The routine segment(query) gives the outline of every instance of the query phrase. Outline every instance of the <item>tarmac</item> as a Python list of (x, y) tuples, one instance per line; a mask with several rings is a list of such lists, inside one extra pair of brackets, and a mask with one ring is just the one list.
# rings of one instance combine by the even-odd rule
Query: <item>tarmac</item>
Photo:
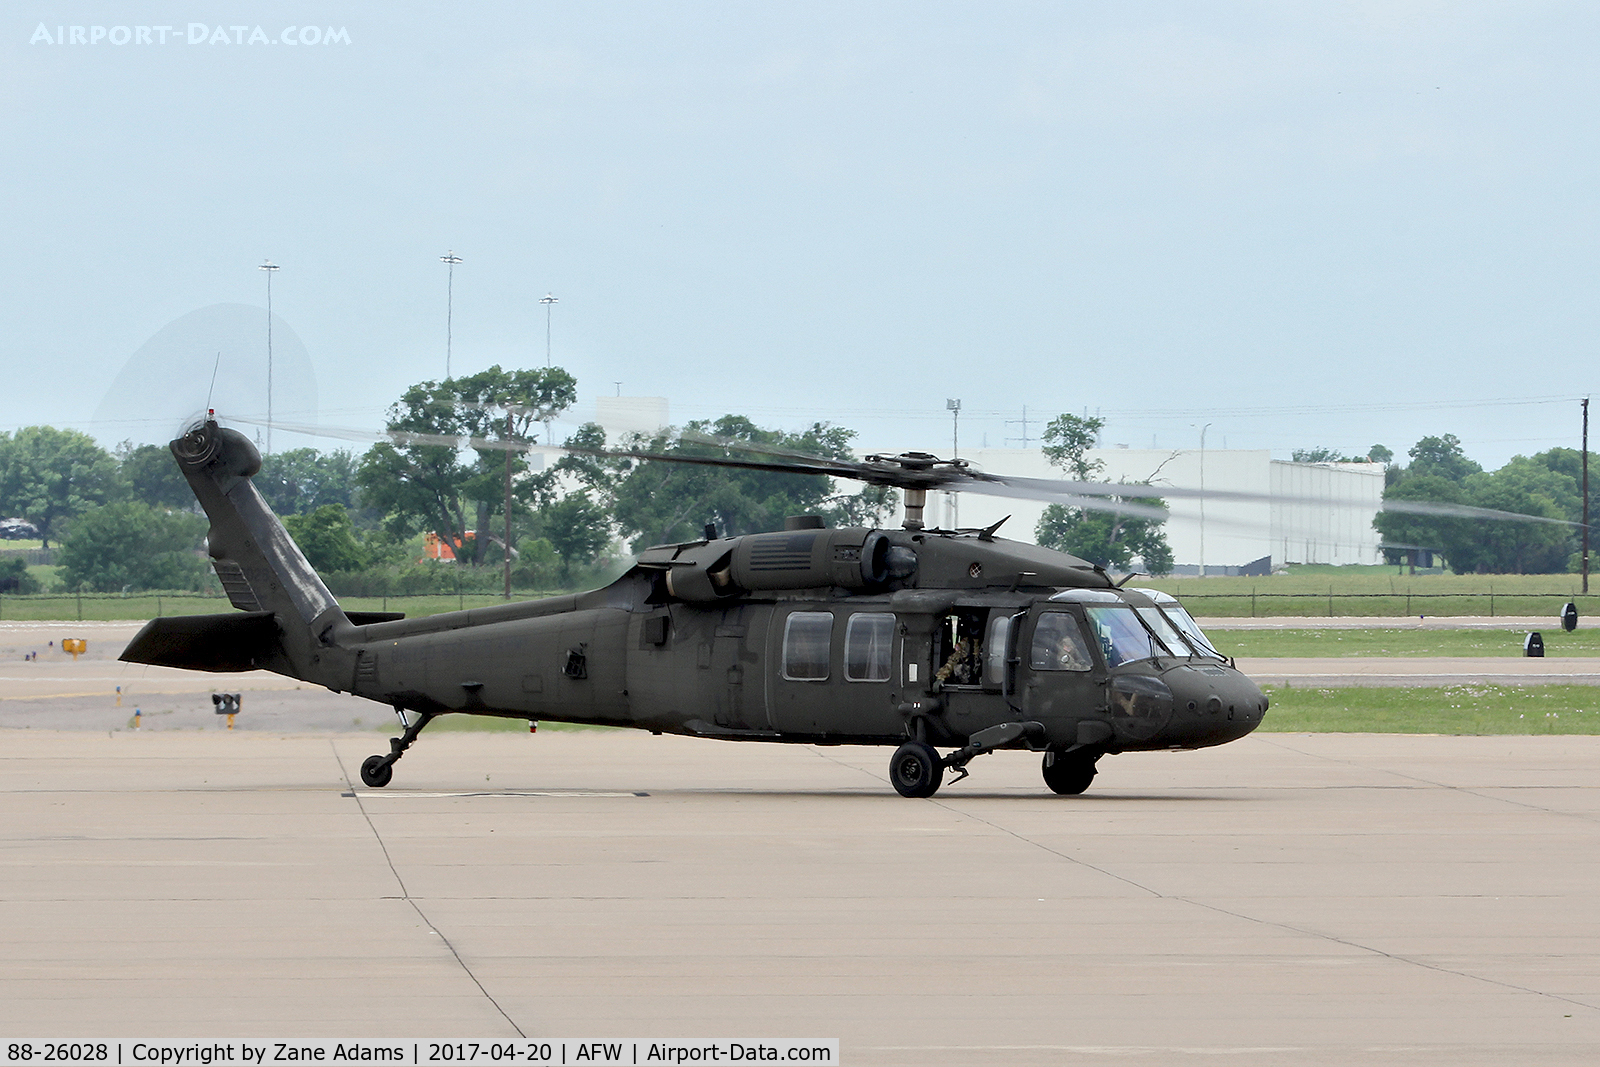
[(359, 760), (382, 747), (369, 735), (281, 736), (216, 730), (154, 732), (0, 731), (5, 819), (0, 829), (0, 1027), (11, 1037), (308, 1038), (578, 1036), (840, 1038), (844, 1064), (1582, 1064), (1600, 1057), (1600, 737), (1254, 736), (1215, 750), (1108, 757), (1090, 794), (1066, 799), (1043, 791), (1034, 756), (998, 752), (929, 801), (902, 800), (886, 785), (886, 750), (734, 744), (616, 732), (423, 735), (385, 791), (351, 785)]
[[(612, 731), (424, 735), (383, 791), (352, 785), (361, 759), (384, 749), (379, 707), (314, 689), (251, 689), (233, 732), (209, 711), (213, 683), (243, 690), (253, 676), (164, 676), (114, 662), (115, 634), (107, 628), (77, 663), (48, 651), (16, 676), (3, 647), (23, 634), (0, 630), (0, 851), (0, 1026), (10, 1038), (157, 1037), (167, 1039), (579, 1036), (840, 1038), (843, 1064), (1589, 1064), (1600, 1056), (1600, 736), (1470, 737), (1257, 734), (1214, 750), (1107, 757), (1088, 795), (1063, 799), (1043, 790), (1036, 756), (1006, 751), (974, 761), (971, 777), (922, 802), (898, 798), (886, 782), (887, 749), (736, 744)], [(156, 709), (136, 732), (99, 686), (115, 677)]]

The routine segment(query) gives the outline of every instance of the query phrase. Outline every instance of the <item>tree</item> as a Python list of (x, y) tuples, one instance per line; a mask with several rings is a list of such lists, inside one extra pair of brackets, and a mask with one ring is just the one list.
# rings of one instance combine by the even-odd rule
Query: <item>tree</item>
[(1384, 463), (1387, 467), (1393, 460), (1394, 454), (1392, 450), (1380, 444), (1375, 444), (1368, 450), (1367, 459), (1371, 462)]
[(1385, 501), (1409, 501), (1483, 508), (1559, 521), (1555, 522), (1522, 522), (1477, 517), (1471, 514), (1405, 514), (1388, 510), (1379, 512), (1373, 525), (1395, 549), (1387, 554), (1393, 562), (1404, 548), (1422, 548), (1440, 551), (1456, 573), (1547, 573), (1565, 570), (1575, 542), (1574, 528), (1564, 523), (1576, 521), (1581, 505), (1576, 481), (1531, 458), (1515, 457), (1496, 473), (1478, 471), (1457, 482), (1441, 474), (1410, 474), (1385, 491)]
[(70, 519), (111, 498), (117, 490), (117, 466), (115, 460), (88, 435), (76, 430), (62, 430), (47, 426), (35, 426), (22, 429), (5, 442), (0, 460), (0, 514), (24, 517), (38, 528), (46, 549), (61, 520)]
[(1464, 481), (1468, 476), (1483, 471), (1481, 466), (1465, 456), (1458, 438), (1451, 433), (1440, 437), (1423, 437), (1408, 451), (1412, 461), (1406, 472), (1406, 476), (1436, 475), (1458, 483)]
[[(1105, 568), (1127, 569), (1138, 559), (1143, 570), (1157, 576), (1171, 573), (1173, 556), (1161, 527), (1166, 520), (1132, 516), (1102, 511), (1087, 511), (1061, 504), (1050, 504), (1034, 530), (1038, 545), (1074, 555)], [(1163, 502), (1140, 497), (1138, 504), (1166, 507)]]
[(141, 502), (128, 501), (89, 510), (74, 520), (61, 542), (57, 557), (63, 582), (69, 589), (85, 588), (100, 591), (131, 589), (197, 589), (208, 570), (199, 550), (209, 525), (204, 517), (193, 513), (154, 508)]
[[(536, 507), (548, 501), (555, 483), (551, 472), (530, 475), (525, 456), (518, 448), (537, 424), (562, 412), (576, 400), (576, 381), (562, 368), (505, 371), (497, 365), (475, 375), (413, 385), (390, 410), (388, 428), (395, 440), (376, 445), (362, 457), (356, 479), (364, 493), (363, 502), (384, 512), (388, 529), (398, 537), (428, 530), (456, 549), (459, 562), (485, 563), (496, 513), (503, 513), (507, 446), (511, 446), (514, 506)], [(463, 448), (474, 458), (464, 459)]]
[[(625, 536), (632, 537), (635, 551), (647, 545), (699, 539), (707, 522), (725, 536), (779, 529), (787, 516), (814, 513), (832, 525), (876, 525), (894, 505), (895, 495), (871, 488), (839, 494), (832, 479), (813, 475), (607, 458), (598, 463), (572, 468), (612, 511), (612, 518)], [(849, 446), (854, 431), (818, 422), (800, 433), (763, 429), (744, 416), (726, 415), (713, 422), (692, 422), (681, 432), (666, 431), (648, 440), (635, 441), (641, 451), (742, 459), (763, 459), (762, 449), (853, 461)]]
[(347, 511), (356, 507), (356, 480), (357, 462), (351, 452), (340, 450), (324, 453), (312, 448), (301, 448), (263, 456), (261, 471), (252, 480), (272, 510), (281, 516), (309, 513), (334, 503)]
[(1050, 463), (1065, 470), (1077, 481), (1092, 481), (1104, 469), (1103, 461), (1086, 459), (1086, 451), (1095, 445), (1105, 422), (1097, 417), (1082, 417), (1069, 414), (1062, 414), (1050, 422), (1043, 434), (1043, 451)]
[(119, 478), (129, 498), (152, 506), (177, 509), (192, 508), (196, 505), (196, 498), (170, 450), (164, 446), (150, 445), (132, 446), (131, 442), (125, 442), (118, 450)]
[(610, 542), (609, 520), (605, 510), (591, 500), (587, 492), (581, 490), (571, 493), (541, 510), (540, 516), (546, 540), (560, 557), (562, 581), (569, 579), (573, 565), (586, 566), (594, 561)]
[[(1035, 529), (1035, 539), (1040, 546), (1066, 552), (1103, 567), (1128, 568), (1137, 556), (1144, 570), (1155, 575), (1170, 573), (1174, 561), (1162, 527), (1164, 520), (1055, 504), (1048, 506)], [(1103, 425), (1102, 419), (1064, 414), (1051, 421), (1044, 434), (1043, 451), (1051, 464), (1066, 470), (1075, 481), (1094, 481), (1103, 468), (1102, 461), (1088, 459), (1086, 452), (1094, 444)], [(1140, 498), (1138, 504), (1166, 508), (1163, 501)], [(1124, 503), (1123, 498), (1109, 497), (1107, 502)]]
[(0, 593), (27, 594), (39, 592), (40, 588), (38, 581), (28, 573), (26, 561), (22, 558), (15, 557), (0, 560)]
[[(1369, 461), (1369, 457), (1356, 457), (1343, 455), (1336, 450), (1324, 447), (1318, 447), (1309, 449), (1294, 449), (1291, 457), (1294, 462), (1307, 463), (1352, 463)], [(1382, 446), (1373, 446), (1378, 449)]]
[(369, 556), (357, 539), (349, 514), (343, 505), (331, 503), (305, 514), (283, 515), (284, 526), (314, 568), (320, 571), (350, 571), (362, 569), (369, 564)]

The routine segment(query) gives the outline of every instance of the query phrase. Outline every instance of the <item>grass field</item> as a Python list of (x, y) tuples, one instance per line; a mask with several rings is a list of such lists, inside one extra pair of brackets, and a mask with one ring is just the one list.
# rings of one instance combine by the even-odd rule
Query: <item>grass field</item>
[[(1418, 630), (1374, 629), (1352, 630), (1288, 629), (1284, 630), (1214, 630), (1208, 634), (1217, 649), (1226, 655), (1255, 658), (1391, 657), (1447, 656), (1456, 657), (1522, 657), (1525, 630)], [(1553, 626), (1540, 630), (1549, 657), (1600, 656), (1600, 629), (1580, 629), (1569, 634)]]
[(1600, 687), (1547, 685), (1522, 687), (1471, 684), (1441, 688), (1361, 688), (1301, 689), (1290, 687), (1266, 687), (1272, 704), (1259, 730), (1266, 732), (1357, 732), (1473, 735), (1600, 734)]
[(1180, 598), (1194, 615), (1219, 617), (1354, 616), (1549, 615), (1553, 620), (1567, 601), (1574, 601), (1583, 616), (1600, 610), (1600, 584), (1591, 595), (1582, 595), (1579, 575), (1509, 575), (1401, 574), (1399, 568), (1384, 566), (1293, 566), (1288, 572), (1267, 577), (1135, 578), (1130, 585), (1160, 589)]

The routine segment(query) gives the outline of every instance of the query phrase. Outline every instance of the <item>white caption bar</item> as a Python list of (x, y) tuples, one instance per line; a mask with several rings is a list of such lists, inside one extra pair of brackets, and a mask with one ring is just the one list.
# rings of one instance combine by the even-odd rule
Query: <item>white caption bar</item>
[(76, 1041), (0, 1039), (0, 1066), (56, 1067), (263, 1067), (267, 1065), (325, 1064), (334, 1067), (434, 1067), (438, 1065), (537, 1067), (552, 1065), (579, 1067), (680, 1067), (709, 1064), (819, 1064), (833, 1067), (841, 1062), (839, 1039), (643, 1039), (547, 1038), (479, 1040), (270, 1041), (257, 1039), (192, 1042), (141, 1040)]

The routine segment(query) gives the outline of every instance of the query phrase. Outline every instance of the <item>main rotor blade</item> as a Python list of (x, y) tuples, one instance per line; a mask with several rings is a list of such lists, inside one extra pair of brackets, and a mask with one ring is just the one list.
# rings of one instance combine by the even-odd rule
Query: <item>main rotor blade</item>
[[(1338, 503), (1319, 497), (1299, 497), (1233, 490), (1204, 490), (1136, 483), (1113, 483), (990, 474), (967, 466), (961, 461), (945, 461), (918, 454), (870, 457), (865, 461), (847, 461), (807, 455), (773, 446), (696, 434), (686, 436), (692, 443), (783, 458), (764, 460), (627, 449), (590, 449), (573, 446), (542, 445), (528, 441), (431, 434), (412, 431), (367, 431), (336, 427), (299, 425), (274, 421), (273, 426), (284, 431), (339, 439), (559, 455), (582, 455), (602, 459), (631, 459), (850, 479), (903, 489), (956, 492), (1063, 504), (1070, 507), (1157, 519), (1171, 517), (1165, 509), (1132, 503), (1142, 498), (1328, 507)], [(1545, 524), (1582, 529), (1581, 522), (1446, 502), (1381, 500), (1377, 511), (1431, 517)], [(240, 416), (227, 421), (265, 426), (266, 420)], [(914, 458), (917, 466), (906, 465)]]

